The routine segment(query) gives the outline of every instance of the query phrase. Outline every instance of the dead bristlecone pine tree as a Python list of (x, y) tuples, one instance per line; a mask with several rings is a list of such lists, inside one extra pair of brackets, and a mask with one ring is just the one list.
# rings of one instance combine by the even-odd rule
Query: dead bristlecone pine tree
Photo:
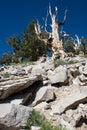
[[(61, 39), (60, 40), (59, 31), (59, 26), (63, 26), (64, 24), (65, 23), (67, 10), (65, 10), (65, 13), (63, 22), (59, 22), (57, 17), (58, 13), (58, 10), (56, 6), (55, 8), (55, 12), (53, 15), (50, 4), (49, 7), (49, 11), (47, 13), (46, 19), (45, 21), (44, 32), (46, 32), (48, 36), (47, 38), (42, 38), (41, 36), (42, 30), (41, 32), (41, 27), (38, 21), (36, 25), (35, 23), (35, 31), (38, 37), (41, 41), (45, 41), (44, 42), (47, 46), (51, 48), (52, 52), (52, 58), (54, 59), (58, 57), (64, 57), (68, 55), (64, 52), (64, 45), (63, 47), (64, 41), (64, 39), (69, 36), (69, 35), (65, 33), (66, 34), (63, 34)], [(52, 32), (48, 32), (47, 29), (47, 25), (48, 27), (47, 23), (48, 15), (50, 16), (51, 20), (51, 25), (50, 25)]]

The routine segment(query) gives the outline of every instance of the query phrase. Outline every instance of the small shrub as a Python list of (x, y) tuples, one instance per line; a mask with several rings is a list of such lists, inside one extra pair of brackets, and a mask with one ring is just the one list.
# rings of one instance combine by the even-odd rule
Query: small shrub
[(72, 60), (71, 60), (66, 63), (68, 64), (75, 64), (76, 62)]
[(4, 79), (5, 78), (9, 78), (11, 75), (11, 74), (7, 72), (3, 74)]
[(31, 61), (27, 62), (26, 61), (26, 65), (35, 65), (35, 62)]
[(51, 121), (49, 121), (43, 116), (45, 115), (39, 114), (41, 113), (34, 110), (33, 111), (31, 115), (28, 119), (25, 127), (23, 130), (30, 130), (31, 126), (37, 126), (41, 127), (41, 130), (67, 130), (63, 128), (62, 127), (61, 125), (55, 126), (52, 125)]
[(72, 60), (68, 61), (64, 61), (64, 60), (59, 59), (54, 61), (54, 65), (58, 66), (59, 65), (67, 65), (76, 63), (76, 62)]
[(59, 60), (55, 60), (54, 63), (56, 65), (65, 65), (66, 63), (64, 60), (58, 59)]

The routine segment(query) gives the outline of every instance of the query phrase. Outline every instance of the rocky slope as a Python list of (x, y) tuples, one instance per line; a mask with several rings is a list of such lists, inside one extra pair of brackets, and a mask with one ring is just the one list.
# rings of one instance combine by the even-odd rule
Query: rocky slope
[(75, 57), (71, 58), (69, 57), (64, 59), (63, 58), (63, 62), (62, 66), (58, 61), (53, 61), (52, 59), (46, 58), (41, 59), (33, 64), (35, 65), (17, 65), (5, 66), (0, 68), (0, 130), (15, 130), (20, 129), (24, 126), (27, 119), (30, 115), (33, 109), (38, 110), (43, 113), (46, 117), (48, 119), (52, 121), (54, 125), (58, 124), (59, 123), (63, 125), (64, 126), (66, 126), (67, 130), (86, 130), (87, 128), (87, 59), (82, 57)]

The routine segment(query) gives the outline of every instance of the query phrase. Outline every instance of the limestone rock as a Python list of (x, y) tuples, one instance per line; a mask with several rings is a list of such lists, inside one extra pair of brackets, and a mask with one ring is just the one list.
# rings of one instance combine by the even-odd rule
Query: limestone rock
[(72, 80), (72, 83), (75, 85), (80, 85), (81, 83), (79, 77), (76, 77), (76, 78)]
[(26, 74), (31, 73), (33, 66), (31, 65), (29, 66), (23, 67), (23, 68), (26, 72)]
[(83, 74), (84, 68), (84, 66), (82, 64), (79, 68), (79, 72), (82, 74)]
[(83, 73), (86, 77), (87, 75), (87, 60), (86, 63), (84, 67)]
[(51, 84), (57, 84), (55, 83), (66, 84), (68, 81), (68, 75), (67, 68), (65, 67), (59, 66), (61, 67), (58, 67), (53, 71), (50, 73), (48, 73), (48, 77), (50, 80)]
[(79, 76), (80, 81), (83, 82), (87, 82), (87, 77), (86, 76), (82, 74), (82, 75)]
[(70, 109), (77, 106), (79, 104), (83, 102), (87, 101), (87, 94), (85, 93), (77, 92), (69, 95), (65, 98), (60, 100), (57, 104), (52, 106), (52, 113), (57, 114), (55, 113), (61, 114), (68, 109)]
[(16, 66), (14, 65), (15, 66), (12, 65), (10, 66), (6, 66), (4, 69), (3, 73), (10, 73), (10, 74), (15, 76), (24, 75), (26, 74), (26, 72), (21, 65)]
[(54, 61), (47, 61), (44, 65), (43, 67), (45, 70), (46, 71), (50, 70), (54, 70), (55, 66), (53, 62)]
[(43, 79), (43, 86), (48, 86), (46, 85), (50, 84), (50, 81), (45, 79), (44, 81)]
[(15, 70), (10, 72), (10, 74), (17, 76), (20, 75), (25, 75), (26, 73), (27, 72), (23, 69), (15, 69)]
[(70, 109), (66, 111), (66, 114), (68, 118), (71, 118), (73, 115), (73, 111), (74, 110)]
[(17, 105), (22, 104), (23, 99), (14, 99), (13, 101), (13, 99), (9, 102), (12, 104), (13, 104)]
[[(87, 108), (87, 104), (79, 104), (79, 107), (78, 105), (77, 109), (71, 111), (71, 110), (66, 111), (66, 115), (68, 118), (71, 125), (75, 127), (79, 127), (80, 126), (84, 123), (86, 123), (87, 117), (87, 109), (86, 106)], [(85, 109), (85, 108), (86, 108), (86, 109)]]
[(72, 82), (74, 85), (81, 86), (85, 86), (86, 84), (85, 80), (86, 78), (80, 75), (81, 76), (79, 76), (72, 80)]
[[(79, 57), (68, 57), (63, 59), (65, 62), (72, 61), (79, 62), (74, 64), (60, 65), (58, 66), (54, 65), (54, 61), (50, 58), (46, 58), (38, 61), (33, 65), (17, 65), (5, 66), (0, 68), (0, 78), (1, 76), (0, 83), (0, 130), (17, 130), (21, 129), (21, 130), (25, 123), (25, 119), (23, 119), (30, 115), (32, 111), (29, 107), (25, 107), (21, 105), (28, 105), (32, 106), (33, 109), (38, 110), (43, 113), (46, 117), (46, 118), (51, 120), (53, 123), (55, 125), (59, 123), (65, 127), (70, 130), (85, 130), (87, 129), (87, 75), (87, 62), (86, 64), (87, 59)], [(8, 78), (4, 78), (3, 74), (4, 74), (8, 72), (11, 76)], [(50, 85), (58, 86), (60, 87), (53, 87)], [(37, 129), (36, 126), (31, 129)], [(30, 112), (27, 113), (28, 109)], [(84, 123), (85, 125), (86, 127), (84, 127)]]
[(8, 113), (10, 113), (12, 106), (12, 104), (8, 103), (3, 104), (5, 103), (1, 103), (0, 106), (0, 118), (4, 118)]
[(40, 88), (36, 94), (35, 101), (34, 100), (33, 105), (36, 105), (42, 102), (47, 101), (45, 102), (53, 101), (55, 98), (54, 89), (57, 89), (55, 87), (47, 86)]
[[(5, 112), (4, 117), (0, 117), (0, 130), (5, 130), (6, 128), (6, 130), (10, 129), (17, 130), (18, 127), (19, 129), (23, 127), (24, 125), (25, 127), (25, 124), (28, 118), (31, 114), (32, 110), (31, 108), (20, 105), (16, 105), (18, 106), (14, 105), (10, 106), (10, 103), (9, 106), (9, 112), (8, 110), (7, 115)], [(2, 112), (1, 110), (0, 113)]]
[(83, 93), (87, 94), (87, 86), (82, 87), (84, 86), (80, 87), (80, 92)]
[(18, 92), (27, 88), (37, 81), (43, 80), (42, 79), (40, 75), (36, 76), (34, 76), (30, 75), (30, 77), (26, 76), (28, 77), (21, 77), (15, 78), (14, 76), (14, 79), (11, 79), (4, 82), (0, 82), (0, 99), (4, 99), (11, 95), (15, 93), (19, 93)]
[(37, 126), (31, 126), (31, 130), (41, 130), (41, 127)]
[(67, 122), (62, 119), (61, 119), (59, 123), (63, 126), (62, 127), (67, 129), (68, 130), (75, 130), (73, 126)]
[(48, 103), (44, 102), (43, 102), (39, 104), (34, 107), (34, 109), (39, 110), (43, 110), (49, 106)]
[(45, 72), (41, 65), (35, 65), (32, 69), (31, 73), (34, 75), (41, 75), (45, 73)]

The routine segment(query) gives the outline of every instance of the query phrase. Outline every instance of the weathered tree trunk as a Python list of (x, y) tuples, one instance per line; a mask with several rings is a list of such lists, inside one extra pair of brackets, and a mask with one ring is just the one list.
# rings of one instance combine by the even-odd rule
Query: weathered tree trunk
[(52, 57), (55, 58), (57, 53), (61, 53), (59, 55), (63, 56), (63, 58), (65, 54), (64, 50), (63, 45), (59, 38), (59, 25), (57, 21), (56, 20), (56, 16), (57, 18), (56, 14), (57, 15), (57, 7), (55, 7), (55, 11), (56, 13), (55, 12), (56, 15), (52, 14), (51, 7), (50, 5), (49, 8), (49, 12), (52, 22), (51, 26), (52, 28), (52, 39), (53, 37), (52, 46)]
[[(63, 57), (65, 56), (65, 54), (62, 42), (59, 38), (59, 25), (64, 25), (64, 22), (57, 22), (57, 7), (55, 7), (55, 14), (52, 14), (51, 7), (50, 5), (49, 8), (49, 12), (51, 19), (51, 24), (52, 32), (51, 33), (47, 33), (49, 34), (49, 38), (53, 39), (52, 40), (51, 42), (52, 54), (53, 59), (55, 59), (57, 54), (59, 53), (60, 56)], [(40, 24), (39, 26), (37, 22), (37, 26), (35, 26), (35, 30), (37, 34), (39, 39), (44, 41), (45, 43), (49, 40), (47, 39), (41, 39), (40, 36), (40, 31), (41, 33), (40, 28)], [(47, 17), (46, 19), (46, 23), (45, 26), (46, 24), (45, 29), (46, 31), (47, 21)], [(66, 16), (66, 15), (65, 13), (64, 20), (65, 22)]]

